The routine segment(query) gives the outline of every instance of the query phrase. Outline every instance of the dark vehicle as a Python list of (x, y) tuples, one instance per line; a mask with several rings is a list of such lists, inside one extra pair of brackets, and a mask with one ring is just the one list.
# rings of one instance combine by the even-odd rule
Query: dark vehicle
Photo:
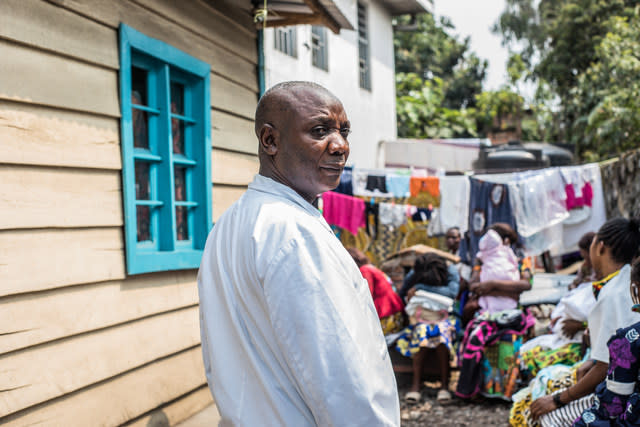
[(482, 147), (478, 157), (473, 164), (475, 171), (482, 171), (484, 172), (535, 169), (553, 166), (559, 166), (572, 164), (573, 160), (573, 156), (571, 152), (563, 148), (546, 143), (529, 142), (524, 144), (519, 141), (511, 141), (507, 144), (487, 147)]

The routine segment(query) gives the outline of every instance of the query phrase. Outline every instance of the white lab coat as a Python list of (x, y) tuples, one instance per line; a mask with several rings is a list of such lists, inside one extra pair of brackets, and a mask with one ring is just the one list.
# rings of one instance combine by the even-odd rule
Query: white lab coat
[(355, 426), (383, 426), (400, 425), (397, 388), (386, 345), (368, 287), (355, 264), (319, 212), (292, 189), (263, 176), (257, 174), (247, 192), (221, 217), (208, 238), (198, 277), (202, 346), (207, 379), (222, 418), (220, 425)]

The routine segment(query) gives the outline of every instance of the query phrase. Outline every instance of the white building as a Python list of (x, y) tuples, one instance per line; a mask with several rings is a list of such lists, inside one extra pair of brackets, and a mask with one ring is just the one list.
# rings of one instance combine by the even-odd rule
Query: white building
[(392, 16), (408, 13), (422, 13), (427, 11), (427, 0), (341, 0), (332, 2), (333, 15), (350, 24), (354, 30), (344, 30), (349, 27), (343, 24), (339, 34), (335, 34), (323, 26), (301, 25), (286, 27), (268, 28), (264, 33), (264, 75), (266, 89), (282, 81), (295, 80), (307, 80), (316, 82), (326, 87), (341, 99), (351, 122), (352, 133), (349, 138), (351, 150), (348, 164), (363, 168), (383, 167), (384, 160), (377, 158), (379, 140), (395, 140), (397, 135), (395, 100), (395, 73)]

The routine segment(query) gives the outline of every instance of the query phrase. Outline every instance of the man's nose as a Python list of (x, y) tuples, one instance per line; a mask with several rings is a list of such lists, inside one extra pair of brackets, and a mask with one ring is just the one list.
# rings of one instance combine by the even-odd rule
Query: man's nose
[(348, 156), (349, 150), (349, 144), (346, 138), (339, 133), (341, 132), (334, 132), (330, 135), (330, 139), (331, 138), (329, 142), (328, 149), (331, 154), (347, 154)]

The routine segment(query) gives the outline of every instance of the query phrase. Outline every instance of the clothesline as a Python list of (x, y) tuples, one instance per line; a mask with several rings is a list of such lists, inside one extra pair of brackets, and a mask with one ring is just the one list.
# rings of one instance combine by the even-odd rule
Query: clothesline
[(422, 208), (422, 218), (429, 220), (429, 236), (443, 235), (449, 227), (457, 226), (468, 238), (462, 252), (472, 258), (477, 250), (477, 242), (488, 226), (496, 222), (507, 222), (517, 231), (527, 252), (535, 256), (549, 249), (556, 254), (572, 250), (584, 232), (597, 230), (606, 219), (599, 163), (585, 165), (558, 167), (498, 174), (426, 176), (420, 171), (418, 176), (409, 176), (410, 170), (366, 169), (348, 168), (343, 173), (341, 185), (333, 192), (325, 193), (323, 213), (329, 223), (346, 229), (356, 234), (358, 229), (366, 226), (365, 202), (378, 206), (380, 223), (399, 226)]

